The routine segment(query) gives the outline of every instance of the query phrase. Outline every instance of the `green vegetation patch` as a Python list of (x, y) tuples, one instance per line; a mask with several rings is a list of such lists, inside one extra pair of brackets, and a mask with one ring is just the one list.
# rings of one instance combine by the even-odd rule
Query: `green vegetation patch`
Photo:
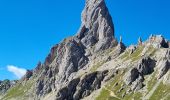
[(141, 54), (144, 48), (144, 46), (139, 46), (141, 47), (138, 47), (131, 55), (130, 52), (126, 51), (120, 58), (126, 60), (124, 61), (131, 59), (133, 61), (135, 61), (141, 58)]
[(98, 100), (105, 100), (110, 97), (110, 91), (109, 91), (104, 88), (103, 88), (100, 93), (100, 95), (95, 99)]
[(128, 94), (126, 94), (126, 96), (122, 99), (125, 100), (143, 100), (141, 99), (143, 95), (143, 94), (137, 91), (136, 92), (132, 92)]
[(128, 57), (130, 52), (127, 51), (119, 58), (123, 59)]
[(135, 61), (141, 58), (141, 54), (144, 48), (145, 47), (141, 46), (137, 48), (134, 53), (132, 53), (130, 57), (132, 60), (133, 61)]
[(147, 88), (148, 92), (151, 91), (151, 90), (158, 80), (157, 79), (155, 76), (156, 76), (156, 73), (153, 73), (151, 77), (152, 77), (147, 83)]
[[(129, 88), (130, 90), (130, 86), (125, 85), (125, 83), (121, 80), (123, 80), (123, 76), (126, 74), (123, 72), (128, 69), (123, 69), (124, 71), (120, 72), (116, 75), (109, 81), (108, 82), (102, 89), (99, 96), (95, 99), (98, 100), (134, 100), (132, 99), (136, 100), (140, 100), (140, 99), (143, 95), (142, 93), (138, 92), (131, 92), (131, 91), (128, 93), (126, 93)], [(112, 92), (112, 96), (111, 94)]]
[[(105, 86), (106, 87), (103, 87), (100, 93), (100, 95), (95, 99), (98, 100), (121, 100), (119, 94), (115, 93), (121, 88), (121, 86), (122, 82), (121, 82), (123, 75), (120, 71), (116, 76), (115, 76), (109, 81), (108, 82)], [(119, 83), (120, 81), (121, 83)]]
[(164, 82), (161, 82), (160, 84), (154, 92), (152, 96), (151, 95), (150, 100), (160, 100), (164, 98), (164, 100), (170, 100), (168, 99), (170, 96), (170, 85), (166, 85), (162, 83)]
[(7, 100), (13, 98), (18, 98), (19, 96), (19, 98), (23, 97), (25, 93), (27, 93), (30, 88), (32, 87), (33, 83), (30, 79), (29, 81), (27, 81), (25, 85), (19, 83), (14, 87), (9, 90), (2, 100)]

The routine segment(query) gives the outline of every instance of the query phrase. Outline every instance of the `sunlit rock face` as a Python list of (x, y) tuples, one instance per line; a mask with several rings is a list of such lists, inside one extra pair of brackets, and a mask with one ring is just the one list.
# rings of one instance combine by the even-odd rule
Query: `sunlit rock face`
[[(43, 63), (39, 62), (36, 68), (32, 70), (28, 70), (24, 77), (16, 83), (12, 85), (8, 79), (6, 82), (0, 81), (0, 100), (80, 100), (108, 100), (112, 99), (124, 100), (128, 99), (129, 100), (150, 100), (151, 96), (157, 97), (152, 100), (162, 99), (169, 100), (170, 92), (170, 48), (168, 48), (170, 45), (169, 41), (159, 35), (151, 35), (151, 37), (144, 42), (140, 37), (138, 40), (138, 44), (136, 45), (127, 46), (122, 42), (122, 38), (120, 36), (120, 42), (118, 43), (115, 38), (113, 22), (111, 17), (107, 8), (104, 0), (86, 0), (84, 9), (81, 16), (82, 23), (79, 30), (75, 36), (64, 39), (61, 43), (57, 44), (51, 48), (50, 52)], [(1, 99), (1, 92), (3, 95)], [(155, 93), (160, 93), (158, 94), (152, 94)]]
[(81, 20), (82, 20), (82, 24), (78, 33), (78, 37), (81, 41), (84, 46), (88, 48), (89, 47), (95, 45), (96, 45), (96, 51), (100, 50), (101, 49), (106, 49), (112, 46), (112, 47), (116, 45), (117, 45), (117, 41), (114, 38), (114, 28), (113, 24), (112, 19), (109, 13), (108, 8), (107, 8), (104, 0), (86, 0), (86, 2), (84, 10), (83, 9)]

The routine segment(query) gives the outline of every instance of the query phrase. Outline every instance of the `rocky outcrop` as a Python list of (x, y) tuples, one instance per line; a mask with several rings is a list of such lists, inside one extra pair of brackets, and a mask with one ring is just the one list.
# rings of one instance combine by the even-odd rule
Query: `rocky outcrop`
[(77, 36), (78, 38), (86, 48), (96, 45), (95, 47), (95, 51), (107, 49), (107, 48), (112, 47), (116, 45), (117, 45), (117, 43), (114, 37), (114, 28), (113, 24), (112, 19), (109, 13), (105, 3), (104, 0), (86, 0), (85, 8), (84, 9), (82, 13), (82, 24), (79, 31)]
[(74, 79), (70, 82), (69, 83), (68, 85), (61, 89), (59, 91), (56, 97), (56, 100), (80, 100), (80, 99), (88, 96), (94, 91), (100, 88), (101, 87), (101, 83), (106, 75), (107, 75), (108, 71), (105, 71), (101, 72), (94, 72), (87, 75), (85, 75), (81, 80), (80, 78)]
[(38, 63), (34, 70), (33, 69), (33, 74), (36, 75), (38, 75), (43, 69), (43, 64), (40, 62), (38, 62)]
[(25, 80), (29, 80), (30, 78), (31, 76), (32, 78), (33, 72), (32, 70), (27, 70), (26, 74), (24, 75), (22, 79)]
[[(39, 78), (36, 83), (36, 92), (39, 96), (44, 95), (56, 89), (55, 87), (60, 88), (63, 82), (67, 82), (69, 77), (72, 73), (77, 71), (84, 67), (88, 62), (88, 58), (84, 55), (85, 53), (85, 52), (82, 45), (76, 42), (73, 38), (68, 38), (70, 39), (65, 39), (62, 43), (52, 48), (51, 53), (48, 55), (52, 55), (54, 56), (48, 56), (44, 64), (39, 64), (37, 68), (38, 69), (44, 68), (42, 69)], [(48, 60), (50, 59), (53, 59), (53, 61)], [(54, 53), (56, 54), (53, 55), (53, 53)]]
[(117, 54), (121, 54), (122, 53), (126, 50), (126, 46), (125, 45), (122, 41), (122, 38), (120, 36), (120, 41), (117, 47)]
[(141, 37), (139, 37), (138, 42), (139, 47), (141, 44), (142, 46), (142, 41)]
[(1, 81), (0, 82), (0, 94), (4, 94), (7, 90), (14, 86), (18, 81), (16, 80), (11, 81), (6, 79), (7, 80)]
[(44, 64), (47, 66), (47, 65), (51, 64), (54, 59), (57, 55), (57, 49), (61, 47), (58, 47), (58, 45), (56, 45), (52, 47), (49, 55), (47, 56)]
[(58, 59), (58, 56), (57, 59), (57, 64), (59, 65), (58, 70), (58, 76), (59, 76), (58, 78), (66, 80), (64, 79), (67, 79), (71, 74), (71, 73), (75, 72), (82, 68), (87, 64), (88, 60), (89, 59), (85, 56), (85, 52), (82, 45), (78, 43), (73, 39), (74, 40), (69, 40), (69, 42), (66, 42), (65, 47), (64, 45), (65, 51), (62, 56), (63, 57), (62, 59)]
[(139, 72), (137, 68), (133, 68), (131, 69), (126, 73), (124, 77), (126, 85), (129, 85), (133, 83), (131, 82), (134, 82), (139, 76)]
[(161, 60), (158, 65), (159, 70), (158, 79), (162, 78), (169, 70), (170, 68), (170, 61), (168, 60)]
[(137, 67), (138, 70), (140, 74), (145, 75), (151, 74), (154, 70), (154, 68), (156, 64), (156, 62), (149, 57), (145, 57), (139, 61)]
[(131, 88), (132, 91), (137, 91), (144, 87), (143, 80), (144, 82), (144, 80), (143, 76), (140, 76), (132, 83)]
[(73, 100), (73, 96), (76, 90), (76, 86), (77, 86), (80, 80), (80, 78), (76, 78), (78, 79), (74, 79), (70, 82), (69, 83), (68, 85), (61, 89), (59, 91), (56, 96), (56, 100)]
[(9, 80), (3, 80), (5, 81), (0, 81), (0, 93), (4, 93), (9, 89), (11, 85)]
[(86, 97), (92, 93), (94, 91), (100, 88), (101, 88), (101, 83), (105, 77), (107, 75), (108, 71), (105, 71), (101, 72), (95, 72), (84, 76), (77, 86), (77, 90), (74, 95), (74, 100), (78, 100), (82, 98)]
[(170, 49), (168, 48), (166, 49), (160, 49), (160, 51), (155, 54), (155, 56), (158, 60), (159, 61), (163, 60), (162, 59), (166, 60), (164, 59), (170, 59)]
[(151, 35), (149, 39), (149, 42), (152, 46), (153, 44), (153, 47), (157, 48), (161, 48), (161, 47), (165, 48), (169, 48), (169, 44), (167, 40), (165, 40), (165, 38), (161, 35), (154, 35), (156, 36), (152, 35)]
[(154, 67), (156, 66), (156, 62), (149, 57), (145, 57), (141, 59), (136, 66), (133, 67), (135, 68), (130, 69), (125, 75), (124, 77), (125, 81), (124, 81), (126, 85), (131, 85), (131, 90), (135, 91), (140, 89), (144, 86), (143, 82), (144, 80), (144, 76), (150, 74), (154, 71)]

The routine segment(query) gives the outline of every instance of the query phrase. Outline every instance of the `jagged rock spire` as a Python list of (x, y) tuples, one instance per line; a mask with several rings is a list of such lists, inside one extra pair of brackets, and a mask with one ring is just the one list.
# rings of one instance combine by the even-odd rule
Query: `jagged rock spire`
[(120, 43), (122, 43), (122, 36), (120, 36)]
[[(102, 47), (103, 45), (104, 44), (111, 45), (109, 44), (113, 41), (115, 41), (114, 36), (114, 28), (113, 24), (112, 19), (109, 13), (108, 8), (107, 8), (104, 0), (86, 0), (85, 8), (84, 9), (81, 16), (82, 23), (80, 29), (78, 33), (78, 38), (81, 39), (82, 42), (85, 47), (93, 46), (94, 45), (99, 42), (100, 42), (97, 48), (106, 48), (110, 46), (104, 47)], [(108, 40), (110, 43), (108, 44)]]
[(120, 54), (125, 51), (123, 50), (126, 50), (126, 46), (125, 45), (122, 41), (122, 36), (120, 36), (120, 40), (118, 45), (117, 48), (117, 53)]
[[(82, 24), (86, 26), (85, 27), (89, 29), (97, 28), (99, 29), (93, 32), (97, 32), (96, 33), (97, 36), (98, 34), (99, 39), (103, 39), (105, 37), (109, 36), (113, 36), (114, 34), (114, 29), (112, 19), (109, 13), (105, 3), (104, 0), (86, 0), (86, 4), (84, 9), (82, 13)], [(94, 34), (96, 34), (94, 33), (92, 33)]]
[(142, 38), (140, 36), (138, 39), (138, 45), (142, 45)]

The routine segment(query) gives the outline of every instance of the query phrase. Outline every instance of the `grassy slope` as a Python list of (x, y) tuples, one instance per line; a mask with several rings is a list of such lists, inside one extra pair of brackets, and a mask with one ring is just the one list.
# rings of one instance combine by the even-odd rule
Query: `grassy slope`
[[(125, 97), (122, 97), (126, 92), (129, 88), (128, 86), (125, 86), (124, 89), (121, 90), (122, 85), (123, 87), (124, 82), (122, 81), (123, 79), (123, 77), (125, 73), (119, 72), (119, 74), (118, 74), (113, 78), (106, 84), (105, 88), (102, 89), (99, 95), (96, 99), (97, 100), (132, 100), (134, 98), (135, 100), (140, 98), (141, 97), (143, 96), (138, 92), (134, 93), (131, 92), (130, 94), (126, 94)], [(111, 95), (111, 92), (115, 94), (113, 95)]]
[(30, 80), (26, 82), (25, 85), (19, 83), (14, 87), (10, 89), (7, 93), (2, 99), (3, 100), (7, 100), (20, 98), (20, 99), (24, 97), (27, 92), (28, 94), (28, 90), (29, 91), (31, 87), (34, 83), (32, 80)]
[[(102, 88), (102, 89), (99, 95), (96, 99), (97, 100), (133, 100), (142, 100), (142, 99), (146, 94), (145, 92), (141, 93), (141, 91), (133, 92), (129, 92), (131, 93), (127, 94), (123, 97), (122, 97), (126, 92), (129, 88), (128, 86), (124, 86), (126, 87), (120, 91), (119, 91), (124, 83), (123, 84), (122, 77), (125, 75), (121, 74), (119, 74), (116, 76), (108, 82), (106, 86), (104, 86), (108, 89)], [(149, 100), (159, 100), (163, 98), (165, 99), (163, 100), (169, 100), (170, 98), (170, 85), (166, 85), (161, 82), (156, 88), (153, 93), (150, 97)], [(135, 52), (130, 55), (129, 56), (129, 52), (126, 51), (120, 58), (125, 61), (131, 59), (132, 62), (137, 61), (141, 58), (141, 54), (144, 49), (143, 45), (135, 50)], [(152, 74), (151, 79), (147, 82), (146, 86), (148, 93), (154, 88), (154, 86), (157, 82), (158, 81), (155, 76), (156, 74), (156, 72), (155, 72), (153, 73)], [(154, 47), (149, 47), (147, 51), (146, 52), (150, 57), (154, 56), (154, 55), (158, 49), (152, 48)], [(111, 93), (110, 94), (111, 90), (115, 95), (114, 97), (110, 95)]]

